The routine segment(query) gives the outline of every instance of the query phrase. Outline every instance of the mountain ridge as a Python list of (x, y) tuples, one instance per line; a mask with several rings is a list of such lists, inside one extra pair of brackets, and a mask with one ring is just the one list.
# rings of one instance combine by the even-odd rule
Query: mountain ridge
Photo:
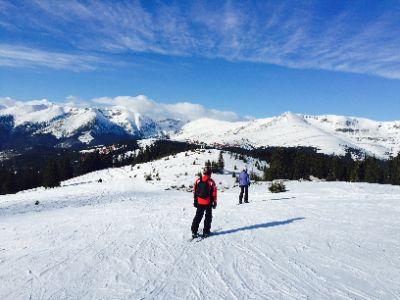
[[(322, 153), (345, 155), (348, 149), (359, 150), (365, 154), (384, 158), (396, 155), (400, 149), (400, 121), (380, 122), (362, 118), (331, 115), (316, 116), (297, 114), (288, 112), (276, 117), (237, 122), (230, 122), (207, 119), (200, 119), (189, 123), (183, 126), (181, 131), (173, 136), (174, 139), (214, 145), (246, 146), (252, 148), (275, 146), (276, 147), (286, 147), (301, 146), (318, 148)], [(214, 132), (209, 128), (215, 128)]]
[(215, 146), (235, 146), (247, 148), (254, 148), (275, 146), (290, 147), (302, 146), (315, 148), (320, 152), (328, 154), (344, 155), (350, 148), (365, 154), (387, 159), (391, 156), (395, 156), (400, 150), (400, 121), (376, 121), (365, 118), (330, 115), (317, 116), (306, 114), (298, 114), (287, 112), (275, 117), (236, 121), (227, 121), (208, 118), (202, 118), (194, 120), (183, 120), (168, 118), (155, 120), (124, 106), (90, 107), (85, 107), (68, 104), (57, 104), (44, 100), (36, 100), (28, 102), (4, 103), (0, 106), (0, 149), (14, 149), (20, 147), (41, 144), (62, 148), (76, 146), (83, 148), (106, 143), (111, 143), (125, 139), (162, 138), (199, 143)]

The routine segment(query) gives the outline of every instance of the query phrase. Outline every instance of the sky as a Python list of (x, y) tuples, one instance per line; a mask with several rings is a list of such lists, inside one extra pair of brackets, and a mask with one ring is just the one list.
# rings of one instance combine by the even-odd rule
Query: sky
[(137, 105), (144, 99), (161, 107), (190, 107), (201, 110), (205, 115), (218, 111), (223, 118), (231, 119), (232, 112), (240, 118), (273, 116), (288, 111), (307, 114), (331, 114), (366, 117), (378, 120), (400, 120), (400, 1), (328, 1), (148, 1), (0, 0), (0, 98), (22, 101), (41, 99), (57, 102), (74, 101), (94, 105), (101, 103), (110, 105), (132, 101)]

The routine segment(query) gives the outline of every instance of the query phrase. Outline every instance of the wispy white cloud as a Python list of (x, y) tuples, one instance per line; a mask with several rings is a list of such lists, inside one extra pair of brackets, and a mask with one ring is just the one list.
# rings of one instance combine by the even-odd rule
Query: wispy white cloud
[(161, 120), (169, 118), (178, 119), (185, 121), (189, 121), (207, 117), (217, 119), (231, 121), (236, 121), (241, 118), (236, 113), (229, 111), (224, 111), (206, 108), (202, 105), (188, 102), (181, 102), (170, 104), (157, 102), (144, 95), (139, 95), (137, 96), (120, 96), (112, 98), (106, 97), (92, 99), (92, 102), (98, 105), (107, 106), (120, 106), (125, 107), (133, 111), (149, 117), (155, 120)]
[[(0, 4), (5, 2), (3, 11), (0, 15), (0, 23), (3, 28), (14, 26), (16, 30), (26, 28), (48, 34), (54, 38), (82, 51), (112, 53), (142, 52), (182, 56), (201, 56), (211, 58), (221, 58), (232, 61), (244, 61), (273, 64), (293, 68), (319, 69), (377, 75), (384, 77), (400, 79), (400, 28), (398, 8), (393, 9), (389, 7), (375, 14), (361, 16), (356, 5), (348, 5), (334, 14), (325, 14), (318, 6), (319, 1), (296, 2), (258, 1), (254, 2), (219, 1), (179, 2), (170, 5), (136, 1), (62, 1), (38, 0), (30, 2), (27, 9), (19, 9), (18, 5), (6, 1), (0, 0)], [(94, 66), (90, 58), (86, 58), (83, 65)], [(8, 59), (3, 58), (3, 65), (9, 63)]]
[(74, 71), (88, 71), (93, 70), (99, 66), (97, 65), (104, 63), (104, 61), (98, 57), (89, 55), (61, 53), (57, 52), (46, 51), (28, 47), (18, 46), (6, 44), (0, 44), (0, 66), (17, 67), (32, 67), (43, 66), (55, 69), (66, 69)]

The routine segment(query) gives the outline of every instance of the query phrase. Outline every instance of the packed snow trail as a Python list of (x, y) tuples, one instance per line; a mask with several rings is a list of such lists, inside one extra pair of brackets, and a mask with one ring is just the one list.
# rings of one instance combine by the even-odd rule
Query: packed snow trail
[[(237, 205), (237, 190), (232, 188), (220, 193), (218, 209), (214, 210), (213, 228), (222, 228), (215, 235), (198, 243), (189, 243), (191, 222), (195, 212), (192, 206), (192, 194), (181, 191), (165, 191), (152, 184), (138, 186), (127, 180), (119, 180), (112, 184), (91, 182), (47, 190), (32, 191), (0, 197), (0, 299), (306, 299), (400, 299), (400, 235), (400, 188), (387, 185), (364, 184), (288, 182), (288, 192), (280, 194), (269, 194), (265, 184), (250, 186), (250, 204)], [(41, 201), (38, 206), (33, 205), (36, 200)]]

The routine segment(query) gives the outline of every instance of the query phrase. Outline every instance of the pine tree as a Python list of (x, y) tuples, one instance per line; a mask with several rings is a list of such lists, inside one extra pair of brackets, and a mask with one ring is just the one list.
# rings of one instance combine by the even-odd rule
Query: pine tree
[(224, 164), (223, 153), (224, 152), (220, 151), (217, 164), (218, 169), (219, 173), (223, 173), (224, 171)]
[(41, 185), (42, 183), (42, 179), (38, 169), (31, 167), (30, 168), (22, 169), (19, 172), (19, 181), (21, 182), (19, 186), (18, 185), (18, 190), (28, 189), (36, 187)]
[(326, 161), (326, 158), (323, 157), (325, 156), (319, 155), (315, 157), (314, 156), (310, 163), (310, 175), (312, 175), (318, 178), (323, 179), (321, 178), (326, 178), (328, 173), (328, 168), (329, 166)]
[(284, 163), (284, 150), (281, 148), (277, 148), (273, 153), (269, 164), (269, 168), (265, 170), (264, 175), (264, 180), (266, 180), (270, 181), (276, 179), (281, 179), (286, 178)]
[(256, 173), (252, 171), (251, 171), (249, 175), (251, 181), (257, 182), (258, 181), (262, 181), (263, 178), (261, 177)]
[(50, 160), (49, 160), (47, 165), (43, 173), (43, 186), (48, 187), (55, 187), (60, 185), (60, 179), (59, 168), (56, 162), (52, 159)]
[(110, 161), (109, 160), (108, 164), (104, 161), (103, 160), (101, 155), (96, 151), (97, 152), (90, 153), (81, 158), (81, 159), (79, 167), (79, 174), (85, 174), (94, 171), (102, 169), (110, 165)]
[(14, 175), (12, 171), (6, 171), (4, 175), (3, 180), (1, 185), (1, 189), (3, 194), (9, 194), (14, 193), (18, 190), (16, 187), (15, 175)]
[[(0, 170), (0, 183), (3, 183), (6, 175), (6, 171), (1, 165)], [(0, 184), (0, 195), (3, 194), (4, 194), (2, 184)]]
[(205, 163), (205, 169), (210, 170), (212, 170), (212, 164), (210, 160), (207, 160)]
[(326, 179), (329, 181), (335, 181), (340, 180), (339, 171), (339, 164), (340, 162), (338, 158), (336, 157), (334, 157), (331, 159), (329, 171)]
[(381, 170), (377, 159), (373, 157), (367, 157), (365, 160), (365, 175), (364, 179), (366, 182), (375, 183), (380, 183), (383, 179), (383, 173)]
[(308, 158), (306, 154), (298, 151), (295, 156), (294, 161), (293, 159), (292, 174), (291, 179), (296, 179), (294, 180), (301, 179), (305, 179), (309, 178), (310, 174), (309, 162)]
[(395, 157), (390, 159), (388, 169), (388, 173), (389, 180), (388, 178), (389, 183), (393, 184), (400, 185), (400, 151), (399, 154)]
[(360, 181), (359, 174), (360, 166), (360, 162), (356, 161), (358, 162), (355, 162), (349, 176), (349, 180), (352, 182), (358, 182)]
[(211, 167), (212, 173), (219, 173), (219, 167), (217, 162), (213, 161), (212, 160)]
[(60, 164), (60, 176), (61, 180), (65, 180), (73, 177), (73, 170), (69, 158), (66, 158), (62, 160)]
[(144, 162), (147, 162), (151, 160), (152, 154), (151, 156), (151, 151), (149, 146), (146, 146), (143, 155), (144, 153)]

